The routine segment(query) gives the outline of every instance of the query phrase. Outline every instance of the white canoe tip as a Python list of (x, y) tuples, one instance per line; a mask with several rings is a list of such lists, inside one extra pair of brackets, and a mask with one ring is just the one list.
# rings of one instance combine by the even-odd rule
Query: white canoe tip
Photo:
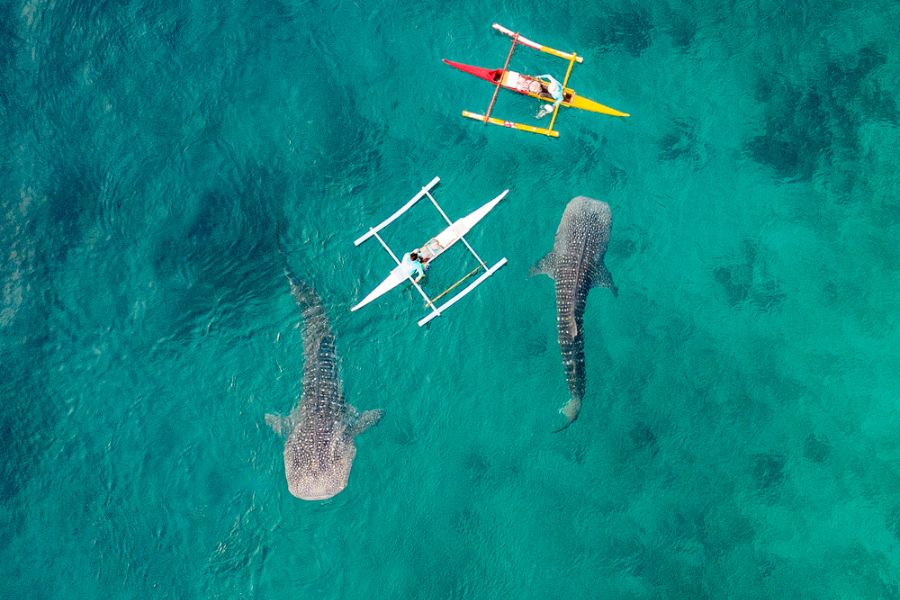
[(377, 294), (372, 293), (354, 306), (350, 310), (351, 312), (355, 312), (365, 306), (369, 304), (381, 294), (375, 295)]

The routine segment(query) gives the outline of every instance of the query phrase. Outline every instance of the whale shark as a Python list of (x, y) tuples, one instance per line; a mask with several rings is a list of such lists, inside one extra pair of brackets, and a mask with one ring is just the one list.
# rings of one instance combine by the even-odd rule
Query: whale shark
[(546, 274), (555, 280), (557, 312), (557, 332), (570, 398), (560, 411), (568, 420), (558, 431), (563, 430), (578, 418), (585, 389), (585, 363), (584, 359), (583, 318), (588, 292), (595, 286), (609, 287), (614, 295), (619, 295), (612, 276), (603, 262), (609, 240), (612, 217), (609, 205), (601, 201), (578, 195), (570, 201), (564, 211), (556, 233), (553, 249), (533, 267), (530, 274)]
[(322, 303), (315, 290), (286, 270), (293, 297), (301, 311), (303, 324), (302, 335), (304, 360), (301, 395), (298, 403), (287, 418), (267, 413), (265, 419), (275, 432), (287, 438), (284, 447), (285, 475), (291, 495), (304, 500), (322, 500), (331, 498), (345, 489), (356, 452), (355, 437), (378, 422), (384, 412), (380, 410), (369, 410), (361, 414), (345, 400), (339, 375), (335, 339)]

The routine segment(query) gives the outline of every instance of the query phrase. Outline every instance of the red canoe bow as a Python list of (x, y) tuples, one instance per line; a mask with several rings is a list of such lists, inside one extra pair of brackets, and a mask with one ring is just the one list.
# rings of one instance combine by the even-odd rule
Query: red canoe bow
[(502, 69), (491, 69), (469, 65), (444, 59), (442, 59), (445, 64), (464, 72), (495, 84), (497, 83), (502, 73)]

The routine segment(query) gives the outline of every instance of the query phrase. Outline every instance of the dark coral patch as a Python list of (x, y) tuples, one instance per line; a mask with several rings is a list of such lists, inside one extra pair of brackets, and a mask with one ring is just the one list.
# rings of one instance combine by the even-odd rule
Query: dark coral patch
[(490, 467), (490, 464), (486, 456), (481, 452), (473, 450), (465, 454), (462, 459), (464, 468), (468, 471), (473, 479), (480, 480), (488, 471)]
[(736, 306), (746, 300), (749, 295), (752, 282), (752, 269), (746, 265), (721, 266), (714, 270), (714, 278), (723, 288), (727, 295), (728, 301), (731, 306)]
[(660, 160), (670, 160), (681, 159), (689, 161), (695, 169), (703, 166), (706, 162), (705, 158), (707, 153), (705, 145), (698, 141), (697, 128), (695, 122), (678, 119), (674, 122), (673, 130), (661, 138), (658, 144)]
[(831, 450), (831, 446), (827, 437), (824, 436), (820, 437), (810, 432), (804, 442), (804, 457), (818, 464), (822, 463), (829, 457)]
[(780, 455), (772, 453), (754, 454), (754, 462), (752, 472), (758, 490), (763, 491), (770, 489), (782, 483), (785, 477), (785, 458)]
[(481, 519), (478, 512), (472, 508), (467, 507), (455, 512), (450, 518), (450, 528), (456, 533), (463, 536), (469, 536), (475, 533), (479, 528)]
[(765, 133), (749, 141), (748, 148), (755, 161), (771, 166), (779, 177), (809, 179), (818, 167), (820, 158), (830, 161), (834, 137), (830, 124), (831, 115), (820, 94), (814, 90), (801, 91), (791, 88), (776, 91), (766, 119)]
[(657, 444), (657, 438), (650, 426), (643, 422), (637, 422), (631, 429), (629, 433), (629, 437), (635, 450), (648, 450), (653, 456), (658, 452)]
[(639, 57), (652, 43), (652, 32), (654, 27), (649, 14), (645, 9), (638, 7), (629, 7), (622, 10), (612, 10), (594, 26), (591, 33), (600, 46), (607, 48), (620, 48), (633, 57)]
[(692, 45), (698, 31), (698, 27), (697, 22), (687, 15), (682, 13), (675, 13), (670, 16), (667, 31), (671, 37), (673, 44), (684, 51)]
[(731, 306), (735, 307), (748, 300), (760, 310), (767, 311), (779, 308), (786, 298), (778, 282), (766, 276), (764, 263), (755, 243), (745, 240), (743, 251), (744, 259), (731, 264), (724, 264), (713, 269), (713, 277), (722, 287)]
[(886, 515), (885, 522), (886, 526), (897, 539), (900, 540), (900, 504), (898, 504)]
[(864, 47), (857, 54), (842, 61), (831, 61), (825, 64), (820, 77), (797, 84), (775, 78), (770, 74), (761, 76), (755, 91), (755, 99), (767, 104), (763, 134), (750, 139), (745, 146), (756, 162), (770, 166), (780, 178), (807, 180), (821, 167), (831, 165), (837, 159), (857, 154), (859, 147), (859, 128), (867, 117), (895, 122), (898, 117), (896, 102), (869, 75), (886, 61), (885, 55), (870, 47)]

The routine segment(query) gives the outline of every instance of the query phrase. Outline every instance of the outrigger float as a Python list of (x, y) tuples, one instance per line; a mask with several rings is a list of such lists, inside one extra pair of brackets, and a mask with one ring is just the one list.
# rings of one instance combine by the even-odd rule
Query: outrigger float
[[(392, 215), (354, 241), (354, 245), (358, 246), (371, 237), (376, 238), (397, 265), (383, 281), (359, 303), (352, 307), (350, 311), (356, 311), (405, 282), (410, 282), (424, 299), (426, 307), (430, 309), (430, 313), (417, 322), (420, 327), (437, 317), (508, 263), (505, 257), (489, 267), (475, 251), (464, 236), (498, 204), (507, 194), (509, 190), (505, 190), (492, 200), (466, 216), (452, 222), (430, 192), (440, 179), (436, 176), (412, 198)], [(411, 208), (420, 200), (425, 197), (429, 199), (449, 226), (417, 250), (429, 264), (457, 242), (461, 241), (478, 262), (478, 266), (451, 286), (433, 298), (429, 297), (398, 257), (378, 233)], [(440, 299), (480, 271), (484, 271), (475, 280), (440, 305), (435, 303)]]
[[(485, 115), (463, 110), (462, 116), (483, 122), (552, 137), (559, 137), (559, 132), (553, 129), (560, 106), (578, 109), (620, 117), (629, 117), (629, 114), (577, 95), (575, 91), (567, 86), (575, 63), (582, 63), (584, 58), (573, 52), (563, 52), (535, 42), (494, 22), (492, 27), (499, 32), (512, 38), (512, 44), (502, 69), (490, 69), (478, 67), (443, 59), (446, 64), (457, 69), (494, 84), (496, 88)], [(522, 74), (508, 69), (509, 64), (517, 45), (523, 45), (566, 60), (569, 64), (562, 83), (563, 93), (563, 101), (554, 107), (549, 126), (545, 128), (499, 119), (491, 115), (500, 87), (535, 98), (547, 103), (553, 103), (554, 99), (549, 92), (549, 82), (539, 77)]]

